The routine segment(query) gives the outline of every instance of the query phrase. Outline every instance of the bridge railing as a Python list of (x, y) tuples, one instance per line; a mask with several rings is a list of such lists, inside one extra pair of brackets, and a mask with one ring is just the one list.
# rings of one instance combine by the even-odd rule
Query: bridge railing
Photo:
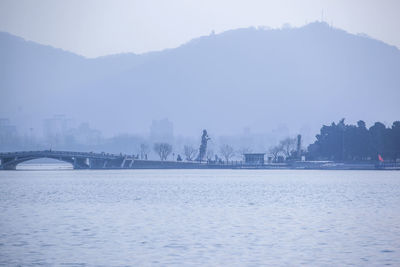
[(7, 157), (17, 157), (21, 156), (38, 155), (43, 155), (60, 156), (79, 157), (83, 157), (110, 158), (118, 158), (126, 156), (126, 155), (119, 154), (121, 155), (106, 153), (82, 152), (62, 151), (50, 150), (43, 150), (39, 151), (26, 151), (8, 152), (4, 152), (0, 153), (0, 157), (4, 158)]

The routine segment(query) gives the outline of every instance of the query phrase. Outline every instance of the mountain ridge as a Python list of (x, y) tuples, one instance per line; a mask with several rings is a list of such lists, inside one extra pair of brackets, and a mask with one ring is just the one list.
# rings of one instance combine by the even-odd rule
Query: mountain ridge
[[(313, 23), (299, 28), (269, 29), (244, 28), (197, 38), (175, 48), (141, 54), (121, 54), (91, 59), (59, 56), (56, 60), (44, 57), (39, 59), (32, 55), (32, 66), (22, 67), (27, 57), (8, 58), (9, 65), (16, 64), (15, 68), (10, 70), (4, 63), (0, 85), (5, 94), (7, 100), (15, 99), (20, 108), (1, 101), (0, 115), (12, 118), (20, 124), (27, 124), (27, 116), (38, 127), (39, 120), (60, 113), (89, 122), (106, 133), (127, 132), (137, 132), (148, 127), (152, 119), (167, 117), (174, 122), (178, 133), (191, 134), (205, 127), (215, 132), (227, 134), (237, 132), (246, 126), (263, 133), (285, 123), (294, 133), (306, 127), (314, 129), (321, 124), (345, 117), (352, 121), (360, 118), (369, 111), (367, 121), (380, 120), (397, 120), (393, 114), (400, 111), (394, 100), (399, 98), (400, 78), (400, 53), (398, 48), (368, 37), (351, 34), (323, 23)], [(19, 72), (28, 82), (20, 81), (14, 76)], [(1, 41), (0, 59), (6, 53)], [(110, 107), (114, 112), (104, 112), (104, 106)], [(372, 112), (367, 108), (375, 105), (376, 111)], [(74, 110), (68, 107), (74, 102)], [(26, 99), (20, 99), (22, 95), (27, 95)], [(304, 119), (293, 119), (298, 115)]]

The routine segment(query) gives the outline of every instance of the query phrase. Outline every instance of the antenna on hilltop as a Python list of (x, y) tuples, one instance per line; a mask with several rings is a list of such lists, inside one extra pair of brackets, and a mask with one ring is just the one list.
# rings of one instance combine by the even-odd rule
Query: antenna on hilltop
[(324, 20), (324, 11), (322, 8), (321, 15), (321, 22), (325, 21)]

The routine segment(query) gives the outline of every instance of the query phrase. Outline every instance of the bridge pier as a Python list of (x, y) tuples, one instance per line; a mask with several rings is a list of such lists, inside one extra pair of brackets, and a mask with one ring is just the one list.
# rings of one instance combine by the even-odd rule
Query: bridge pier
[(73, 163), (73, 168), (76, 169), (88, 169), (90, 168), (89, 164), (89, 160), (86, 158), (81, 158), (75, 157)]
[(16, 168), (17, 164), (12, 163), (14, 162), (18, 159), (15, 157), (12, 158), (1, 158), (0, 161), (0, 169), (5, 170), (16, 170)]
[(92, 169), (102, 169), (105, 163), (105, 159), (101, 159), (91, 158), (89, 160), (89, 168)]
[(0, 165), (0, 169), (3, 170), (16, 170), (16, 166), (18, 165), (15, 164), (9, 164), (5, 165)]

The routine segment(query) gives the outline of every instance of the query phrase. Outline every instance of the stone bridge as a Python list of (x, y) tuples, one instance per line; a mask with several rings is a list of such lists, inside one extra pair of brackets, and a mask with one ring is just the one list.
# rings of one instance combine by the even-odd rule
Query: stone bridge
[(16, 170), (17, 165), (23, 162), (36, 159), (44, 158), (48, 158), (66, 162), (71, 164), (74, 169), (234, 169), (249, 168), (253, 169), (266, 168), (289, 168), (286, 164), (282, 165), (278, 164), (260, 165), (247, 165), (240, 162), (219, 163), (211, 162), (198, 162), (194, 161), (188, 162), (171, 161), (149, 160), (141, 160), (129, 155), (101, 153), (85, 152), (59, 151), (46, 150), (41, 151), (4, 152), (0, 152), (0, 170)]
[(17, 165), (23, 162), (35, 159), (44, 158), (50, 158), (70, 163), (74, 169), (114, 169), (128, 168), (132, 165), (134, 160), (133, 157), (120, 154), (119, 155), (103, 153), (81, 152), (55, 151), (51, 150), (46, 150), (42, 151), (34, 151), (14, 152), (0, 153), (0, 170), (15, 170)]

